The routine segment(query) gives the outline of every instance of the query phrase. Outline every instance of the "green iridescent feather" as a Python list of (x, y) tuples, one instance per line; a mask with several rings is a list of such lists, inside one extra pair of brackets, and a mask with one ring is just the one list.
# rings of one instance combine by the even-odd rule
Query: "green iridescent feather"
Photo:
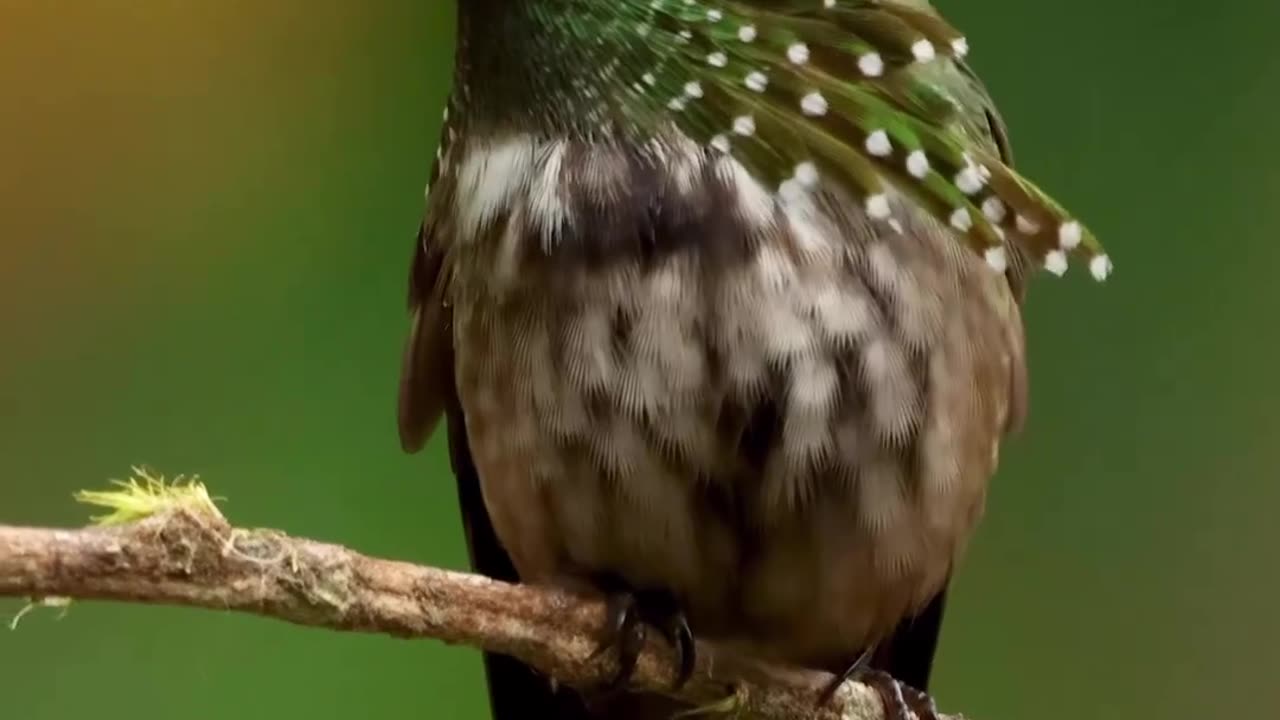
[(970, 113), (982, 114), (964, 84), (974, 82), (964, 63), (968, 42), (925, 2), (831, 0), (623, 0), (614, 10), (614, 32), (629, 32), (650, 50), (651, 67), (607, 68), (629, 82), (630, 104), (642, 108), (665, 107), (669, 117), (695, 140), (730, 153), (765, 184), (777, 187), (793, 179), (808, 184), (818, 178), (833, 178), (864, 199), (879, 197), (887, 184), (904, 191), (983, 252), (1012, 241), (1059, 273), (1065, 269), (1067, 253), (1083, 258), (1100, 279), (1110, 271), (1110, 263), (1096, 237), (1042, 191), (1003, 162), (990, 139), (977, 134)]
[[(762, 184), (784, 193), (830, 181), (863, 201), (871, 218), (892, 223), (885, 193), (892, 188), (909, 196), (995, 265), (1003, 264), (1005, 245), (1014, 244), (1058, 275), (1065, 271), (1069, 254), (1086, 261), (1094, 277), (1105, 278), (1112, 267), (1096, 237), (1051, 198), (1006, 163), (987, 127), (988, 99), (964, 61), (969, 48), (965, 37), (922, 0), (505, 0), (525, 5), (531, 63), (540, 62), (539, 45), (573, 75), (537, 74), (523, 81), (551, 85), (529, 91), (582, 110), (580, 115), (601, 128), (630, 124), (644, 131), (672, 123), (694, 141), (733, 156)], [(526, 92), (514, 82), (504, 93)]]

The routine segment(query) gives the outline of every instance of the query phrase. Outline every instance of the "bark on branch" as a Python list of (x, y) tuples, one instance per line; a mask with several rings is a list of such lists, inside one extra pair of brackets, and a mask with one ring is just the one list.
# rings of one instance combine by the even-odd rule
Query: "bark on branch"
[[(601, 684), (616, 668), (609, 652), (592, 658), (605, 615), (602, 602), (541, 588), (508, 584), (468, 574), (366, 556), (340, 546), (288, 536), (278, 531), (236, 528), (215, 514), (177, 507), (133, 523), (71, 530), (0, 526), (0, 596), (105, 600), (187, 606), (252, 613), (298, 624), (347, 631), (381, 633), (407, 638), (431, 638), (511, 655), (566, 684), (585, 688)], [(693, 679), (679, 692), (671, 692), (675, 659), (662, 642), (650, 641), (641, 656), (633, 681), (634, 688), (667, 694), (702, 706), (735, 698), (740, 716), (779, 720), (881, 720), (884, 711), (876, 693), (861, 683), (846, 683), (827, 706), (818, 707), (816, 699), (830, 675), (768, 667), (728, 656), (705, 643), (698, 643), (698, 662)]]

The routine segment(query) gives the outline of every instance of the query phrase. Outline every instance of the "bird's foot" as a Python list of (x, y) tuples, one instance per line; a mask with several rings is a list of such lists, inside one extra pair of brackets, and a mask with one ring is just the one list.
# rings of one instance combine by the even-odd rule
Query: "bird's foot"
[(629, 682), (644, 644), (648, 626), (660, 631), (676, 652), (678, 669), (674, 686), (677, 690), (686, 683), (693, 673), (696, 658), (694, 640), (684, 613), (670, 593), (658, 591), (637, 591), (628, 589), (616, 582), (600, 583), (606, 589), (607, 597), (605, 637), (592, 657), (615, 648), (618, 655), (618, 672), (606, 687), (609, 691), (622, 689)]
[(885, 716), (887, 720), (939, 720), (939, 714), (934, 699), (926, 693), (900, 682), (887, 673), (877, 670), (863, 668), (852, 673), (853, 677), (875, 690), (879, 695), (885, 707)]
[(850, 680), (856, 680), (865, 684), (875, 690), (880, 697), (885, 708), (885, 716), (887, 720), (940, 720), (934, 699), (926, 693), (900, 682), (887, 673), (870, 668), (871, 650), (866, 650), (846, 670), (835, 678), (824, 690), (820, 696), (820, 704), (824, 705), (830, 702), (838, 688)]

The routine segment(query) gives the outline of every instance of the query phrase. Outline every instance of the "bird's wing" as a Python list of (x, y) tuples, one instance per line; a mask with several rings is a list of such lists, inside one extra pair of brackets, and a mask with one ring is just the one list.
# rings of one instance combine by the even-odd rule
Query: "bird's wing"
[(432, 226), (424, 221), (417, 236), (409, 283), (411, 326), (404, 353), (399, 394), (399, 430), (402, 447), (408, 452), (417, 452), (430, 437), (445, 409), (446, 397), (453, 392), (453, 356), (449, 313), (444, 301), (443, 292), (447, 279), (443, 273), (443, 250), (433, 237)]
[(624, 26), (643, 28), (636, 36), (656, 57), (651, 68), (617, 68), (620, 77), (637, 77), (625, 86), (636, 107), (661, 100), (664, 112), (694, 141), (734, 157), (756, 180), (787, 197), (831, 181), (863, 202), (868, 218), (892, 225), (888, 191), (897, 190), (953, 229), (956, 241), (965, 243), (999, 269), (1006, 267), (1014, 250), (1033, 266), (1065, 273), (1069, 256), (1084, 260), (1099, 280), (1110, 272), (1110, 262), (1094, 235), (1045, 193), (1002, 161), (994, 147), (975, 141), (966, 88), (953, 83), (954, 66), (968, 56), (968, 41), (922, 0), (705, 0), (695, 3), (650, 3), (645, 0), (623, 0)]
[[(916, 615), (902, 621), (891, 636), (877, 649), (872, 661), (873, 666), (888, 673), (898, 680), (923, 691), (927, 691), (941, 631), (950, 580)], [(973, 106), (968, 114), (971, 121), (969, 130), (979, 137), (997, 153), (1005, 165), (1013, 167), (1013, 153), (1005, 124), (987, 90), (980, 80), (966, 63), (957, 61), (956, 65), (968, 90)], [(1023, 327), (1021, 321), (1010, 324), (1018, 335), (1013, 344), (1015, 356), (1011, 363), (1012, 376), (1009, 391), (1009, 417), (1006, 423), (1006, 432), (1013, 432), (1020, 428), (1025, 418), (1028, 392)], [(1025, 293), (1026, 274), (1022, 270), (1027, 260), (1019, 251), (1013, 258), (1013, 271), (1007, 274), (1012, 291), (1020, 306)]]

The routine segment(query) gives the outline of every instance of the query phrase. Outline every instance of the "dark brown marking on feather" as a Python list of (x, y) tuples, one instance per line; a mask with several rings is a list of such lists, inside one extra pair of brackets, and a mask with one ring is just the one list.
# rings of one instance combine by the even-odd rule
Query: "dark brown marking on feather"
[[(695, 162), (689, 187), (680, 187), (670, 168), (634, 150), (588, 151), (586, 143), (575, 141), (566, 143), (558, 186), (568, 207), (565, 219), (542, 236), (528, 229), (519, 245), (538, 252), (524, 251), (521, 266), (547, 272), (553, 280), (584, 272), (596, 272), (634, 263), (643, 273), (681, 254), (696, 252), (703, 266), (716, 269), (749, 261), (762, 241), (760, 233), (737, 216), (737, 189), (718, 174), (708, 151), (702, 151)], [(614, 163), (605, 174), (616, 176), (611, 180), (601, 178), (589, 164)]]

